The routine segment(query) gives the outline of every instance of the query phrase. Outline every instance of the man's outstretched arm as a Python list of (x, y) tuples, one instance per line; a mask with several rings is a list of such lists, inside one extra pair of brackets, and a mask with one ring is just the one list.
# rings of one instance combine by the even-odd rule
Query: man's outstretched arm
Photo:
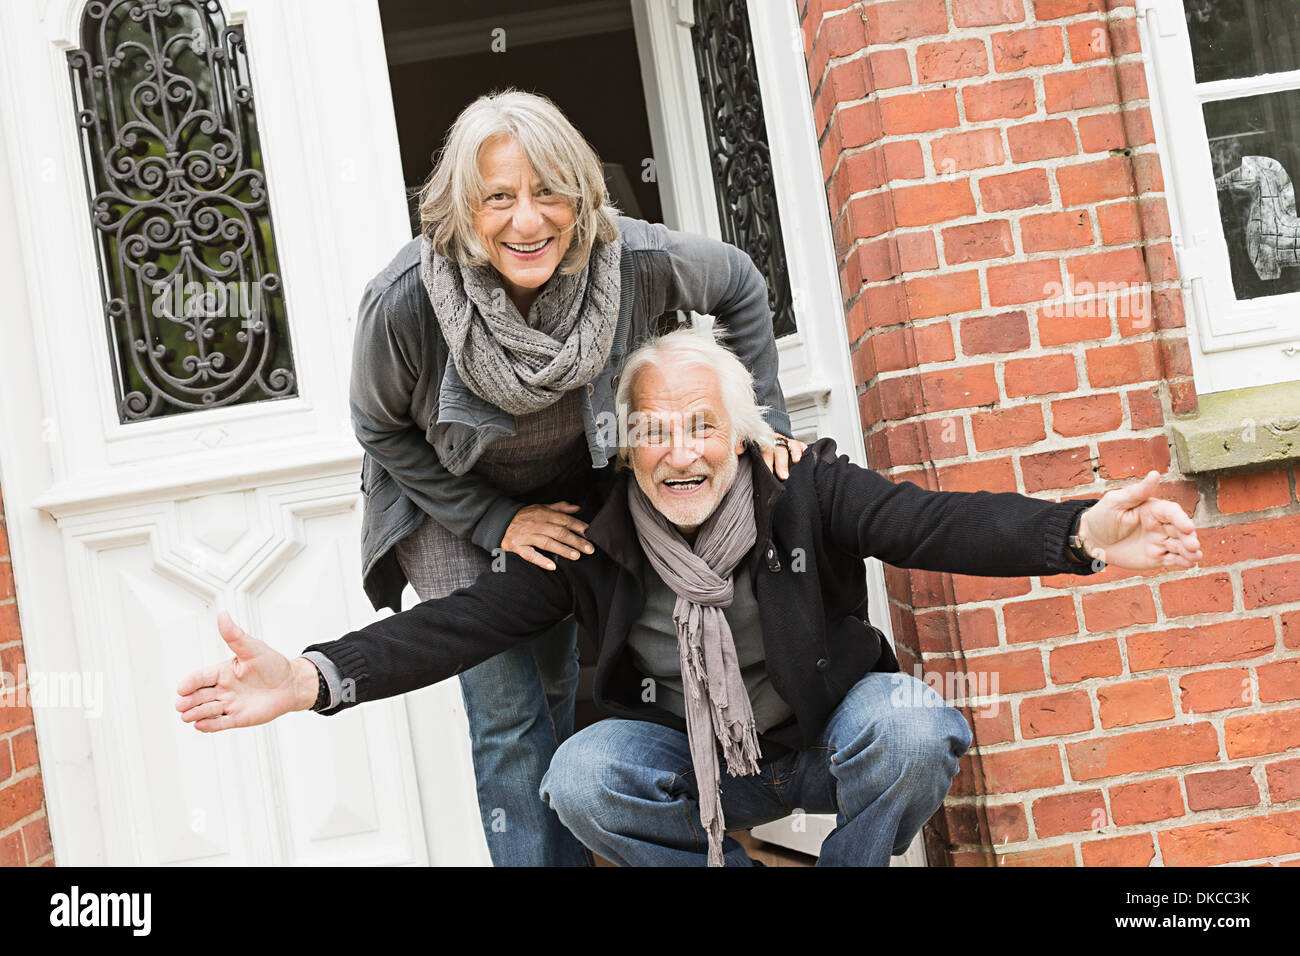
[(1154, 471), (1141, 481), (1094, 499), (1058, 503), (1009, 492), (932, 492), (909, 482), (895, 482), (835, 455), (833, 443), (819, 448), (817, 489), (826, 530), (838, 547), (863, 557), (876, 557), (893, 566), (988, 576), (1013, 576), (1058, 573), (1087, 574), (1102, 566), (1076, 562), (1066, 544), (1077, 515), (1084, 547), (1095, 559), (1133, 570), (1192, 566), (1201, 556), (1193, 522), (1177, 504), (1154, 497), (1160, 477)]
[[(333, 714), (363, 702), (402, 694), (451, 677), (550, 628), (573, 612), (572, 592), (566, 576), (542, 569), (514, 555), (504, 555), (502, 571), (484, 571), (472, 586), (382, 619), (332, 642), (312, 645), (303, 651), (321, 653), (336, 669), (343, 689), (342, 699), (324, 713)], [(177, 687), (176, 709), (200, 731), (211, 732), (265, 723), (293, 710), (310, 710), (318, 694), (318, 667), (305, 657), (290, 659), (238, 627), (223, 610), (217, 619), (220, 633), (234, 657), (187, 675)]]

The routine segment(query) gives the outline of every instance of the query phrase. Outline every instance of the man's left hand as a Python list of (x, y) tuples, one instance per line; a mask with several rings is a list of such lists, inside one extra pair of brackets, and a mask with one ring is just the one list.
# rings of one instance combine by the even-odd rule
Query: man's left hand
[(1177, 503), (1155, 497), (1160, 478), (1159, 472), (1153, 470), (1141, 481), (1128, 487), (1107, 491), (1098, 502), (1082, 514), (1079, 524), (1079, 535), (1087, 552), (1110, 565), (1130, 570), (1150, 570), (1164, 568), (1191, 568), (1203, 558), (1194, 524)]
[(796, 439), (778, 434), (777, 439), (787, 444), (776, 444), (772, 449), (763, 449), (763, 458), (768, 468), (781, 480), (789, 479), (789, 465), (798, 462), (807, 446)]

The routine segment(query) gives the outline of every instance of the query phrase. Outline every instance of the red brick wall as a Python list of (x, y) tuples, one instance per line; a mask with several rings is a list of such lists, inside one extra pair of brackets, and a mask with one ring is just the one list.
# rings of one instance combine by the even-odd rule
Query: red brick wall
[(53, 865), (52, 844), (47, 820), (32, 712), (21, 693), (24, 683), (15, 687), (12, 681), (25, 672), (21, 630), (2, 501), (0, 501), (0, 680), (5, 682), (0, 688), (0, 866)]
[[(1300, 864), (1300, 509), (1294, 468), (1218, 477), (1182, 477), (1171, 463), (1169, 422), (1196, 411), (1187, 338), (1132, 0), (794, 0), (800, 15), (865, 437), (871, 464), (892, 477), (943, 490), (1013, 490), (1047, 498), (1095, 497), (1155, 468), (1167, 473), (1163, 492), (1196, 518), (1205, 557), (1197, 571), (990, 579), (887, 570), (891, 610), (903, 668), (997, 677), (997, 712), (968, 711), (976, 736), (945, 806), (926, 830), (931, 862), (956, 864), (1181, 865), (1253, 860)], [(1086, 297), (1088, 283), (1125, 283), (1137, 294), (1059, 308), (1059, 292), (1066, 282)]]

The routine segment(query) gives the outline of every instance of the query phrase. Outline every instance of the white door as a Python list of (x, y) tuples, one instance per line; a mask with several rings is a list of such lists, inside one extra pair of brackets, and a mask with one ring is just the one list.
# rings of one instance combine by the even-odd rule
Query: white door
[[(172, 706), (180, 676), (228, 655), (214, 624), (222, 607), (247, 629), (291, 656), (309, 643), (331, 639), (376, 618), (359, 585), (359, 449), (351, 433), (345, 402), (354, 313), (362, 288), (410, 235), (376, 4), (354, 0), (221, 0), (226, 24), (245, 29), (247, 77), (225, 60), (235, 87), (227, 108), (251, 90), (273, 232), (262, 241), (274, 245), (291, 348), (293, 385), (287, 398), (206, 407), (150, 363), (151, 350), (124, 356), (109, 333), (82, 155), (84, 150), (68, 53), (82, 46), (82, 18), (121, 24), (131, 7), (143, 45), (165, 43), (177, 70), (226, 40), (197, 26), (193, 40), (170, 35), (166, 10), (200, 25), (203, 0), (38, 0), (0, 4), (0, 274), (6, 291), (0, 371), (0, 461), (28, 668), (62, 682), (66, 693), (34, 711), (56, 859), (61, 864), (418, 864), (485, 860), (455, 682), (335, 716), (293, 715), (270, 726), (209, 736), (182, 724)], [(148, 397), (123, 404), (124, 375), (168, 405), (179, 388), (199, 409), (129, 421)], [(139, 61), (132, 94), (106, 111), (161, 110), (149, 91), (148, 53)], [(422, 731), (417, 769), (407, 707), (438, 732)], [(164, 143), (148, 159), (169, 175), (190, 159), (171, 162)], [(241, 172), (239, 157), (208, 152), (223, 176)], [(216, 227), (194, 215), (190, 237)], [(183, 82), (166, 108), (185, 109)], [(284, 375), (259, 387), (284, 388)]]

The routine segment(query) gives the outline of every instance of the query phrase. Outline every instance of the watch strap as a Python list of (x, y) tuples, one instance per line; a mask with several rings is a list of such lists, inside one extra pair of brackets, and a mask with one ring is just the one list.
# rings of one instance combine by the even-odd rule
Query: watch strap
[(1083, 546), (1083, 543), (1078, 533), (1079, 526), (1083, 512), (1081, 509), (1076, 514), (1071, 525), (1066, 541), (1068, 550), (1075, 561), (1081, 564), (1092, 564), (1097, 561)]
[(323, 672), (317, 666), (318, 682), (318, 692), (315, 700), (311, 708), (312, 711), (319, 711), (328, 705), (330, 700), (330, 693), (328, 683)]

